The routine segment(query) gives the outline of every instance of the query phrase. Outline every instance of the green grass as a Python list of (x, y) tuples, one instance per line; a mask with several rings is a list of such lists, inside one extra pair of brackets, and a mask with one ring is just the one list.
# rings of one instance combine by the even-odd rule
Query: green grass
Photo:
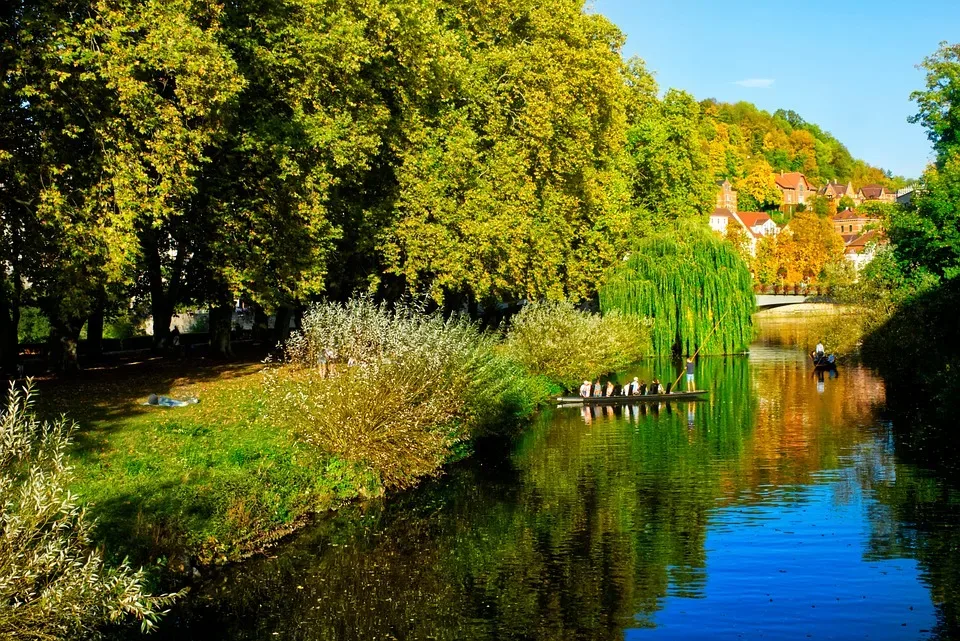
[[(296, 441), (290, 430), (267, 424), (262, 415), (263, 402), (260, 365), (205, 367), (158, 362), (93, 374), (83, 381), (50, 382), (40, 386), (39, 412), (43, 415), (65, 414), (80, 425), (71, 453), (75, 481), (71, 489), (90, 505), (89, 511), (97, 520), (96, 536), (112, 557), (129, 556), (137, 564), (165, 564), (178, 571), (189, 562), (206, 564), (239, 558), (291, 530), (312, 512), (329, 509), (346, 500), (382, 492), (371, 476), (362, 470)], [(177, 397), (198, 396), (201, 403), (181, 408), (166, 408), (140, 405), (151, 392)]]

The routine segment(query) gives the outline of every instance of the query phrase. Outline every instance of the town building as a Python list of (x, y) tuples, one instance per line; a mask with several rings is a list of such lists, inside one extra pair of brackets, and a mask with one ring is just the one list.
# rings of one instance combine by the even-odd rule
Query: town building
[(846, 185), (831, 181), (821, 187), (817, 190), (818, 195), (825, 197), (827, 200), (837, 202), (842, 198), (846, 196), (858, 204), (857, 200), (858, 196), (856, 191), (852, 188), (852, 183), (848, 182)]
[(879, 219), (869, 217), (850, 209), (846, 209), (832, 216), (832, 221), (834, 226), (834, 230), (843, 237), (845, 242), (849, 242), (864, 233), (864, 228), (870, 225), (879, 223)]
[(750, 254), (755, 254), (757, 243), (761, 237), (776, 235), (781, 230), (767, 213), (759, 212), (732, 212), (725, 208), (716, 208), (710, 216), (710, 226), (714, 231), (723, 236), (727, 235), (731, 226), (737, 226), (743, 230), (749, 242)]
[(810, 197), (817, 192), (801, 172), (791, 172), (785, 173), (781, 172), (780, 175), (775, 177), (776, 185), (782, 194), (782, 210), (791, 212), (795, 210), (798, 205), (806, 205)]
[(862, 234), (847, 242), (844, 250), (845, 258), (853, 263), (854, 268), (859, 271), (874, 258), (878, 247), (888, 242), (880, 230), (871, 230)]
[(893, 203), (897, 201), (897, 193), (889, 190), (883, 186), (878, 184), (865, 185), (858, 190), (858, 196), (862, 202), (871, 201), (878, 201), (882, 202)]
[(717, 195), (716, 208), (721, 209), (725, 209), (732, 213), (737, 213), (737, 192), (732, 188), (732, 184), (728, 180), (724, 180), (717, 183), (719, 188)]

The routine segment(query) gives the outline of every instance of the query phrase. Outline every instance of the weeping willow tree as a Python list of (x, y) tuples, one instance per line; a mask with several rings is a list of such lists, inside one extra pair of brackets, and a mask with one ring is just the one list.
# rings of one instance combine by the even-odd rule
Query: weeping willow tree
[(733, 246), (703, 228), (685, 228), (678, 234), (652, 236), (641, 241), (626, 260), (612, 268), (600, 292), (601, 311), (615, 311), (653, 318), (653, 349), (660, 354), (678, 353), (693, 354), (702, 344), (701, 354), (731, 353), (744, 351), (752, 340), (751, 316), (755, 307), (751, 276), (745, 263)]

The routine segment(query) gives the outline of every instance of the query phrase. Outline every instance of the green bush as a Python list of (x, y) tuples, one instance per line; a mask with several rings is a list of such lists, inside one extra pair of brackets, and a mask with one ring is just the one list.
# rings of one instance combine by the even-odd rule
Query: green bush
[(304, 440), (350, 462), (366, 465), (388, 488), (410, 486), (419, 478), (437, 472), (442, 464), (455, 456), (458, 445), (532, 412), (537, 400), (537, 386), (528, 380), (521, 367), (496, 353), (496, 337), (481, 332), (474, 324), (460, 317), (445, 319), (438, 314), (426, 314), (413, 305), (400, 305), (392, 310), (361, 297), (342, 305), (330, 303), (316, 305), (305, 315), (302, 330), (293, 335), (285, 345), (286, 366), (268, 371), (265, 379), (273, 423), (289, 425)]
[(117, 568), (105, 568), (100, 552), (90, 544), (91, 526), (77, 500), (66, 488), (69, 473), (64, 454), (75, 426), (64, 421), (39, 423), (33, 416), (30, 385), (23, 391), (11, 385), (0, 421), (0, 549), (0, 639), (39, 639), (96, 638), (104, 625), (131, 619), (139, 619), (143, 632), (152, 629), (162, 614), (159, 609), (171, 603), (178, 595), (149, 596), (144, 589), (142, 571), (133, 571), (125, 563)]
[(570, 303), (534, 303), (524, 307), (513, 319), (504, 346), (506, 353), (533, 374), (543, 376), (569, 389), (576, 387), (584, 379), (593, 379), (603, 374), (620, 369), (651, 353), (651, 324), (648, 319), (611, 312), (602, 316), (579, 311)]

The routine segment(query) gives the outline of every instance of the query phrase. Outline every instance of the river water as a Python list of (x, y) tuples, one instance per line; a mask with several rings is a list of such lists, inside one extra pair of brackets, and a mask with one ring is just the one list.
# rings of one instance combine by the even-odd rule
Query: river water
[[(950, 484), (932, 472), (900, 460), (898, 442), (884, 413), (884, 385), (869, 369), (842, 364), (836, 377), (815, 377), (798, 342), (807, 327), (802, 320), (761, 318), (761, 335), (748, 356), (699, 359), (697, 386), (710, 390), (709, 401), (669, 406), (547, 410), (515, 442), (484, 445), (476, 456), (415, 490), (328, 516), (266, 557), (231, 568), (200, 587), (162, 623), (159, 638), (180, 639), (915, 639), (952, 638), (957, 632), (956, 597), (960, 574), (957, 529), (960, 499)], [(679, 364), (649, 362), (621, 376), (672, 379)]]

